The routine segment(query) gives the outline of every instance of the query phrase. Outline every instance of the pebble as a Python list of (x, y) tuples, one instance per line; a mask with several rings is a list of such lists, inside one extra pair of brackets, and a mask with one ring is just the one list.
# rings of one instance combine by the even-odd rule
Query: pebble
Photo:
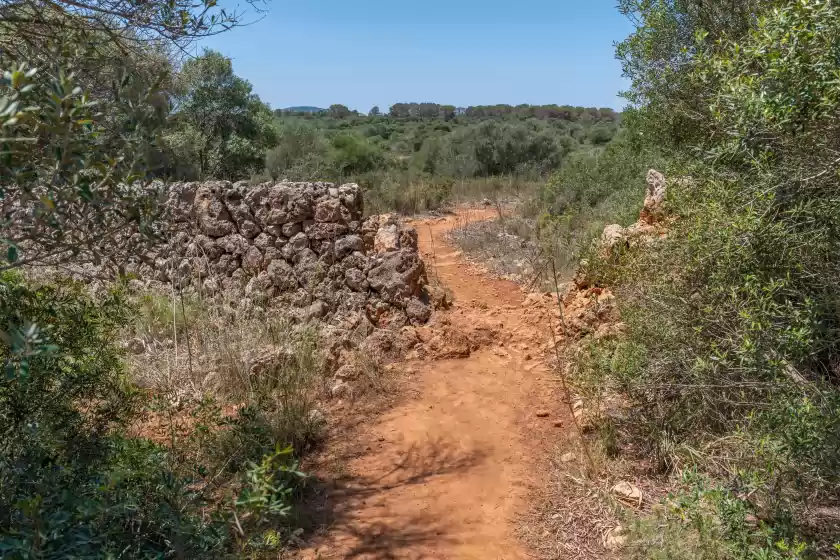
[(536, 416), (540, 418), (544, 418), (549, 416), (551, 414), (547, 411), (541, 410), (536, 412)]

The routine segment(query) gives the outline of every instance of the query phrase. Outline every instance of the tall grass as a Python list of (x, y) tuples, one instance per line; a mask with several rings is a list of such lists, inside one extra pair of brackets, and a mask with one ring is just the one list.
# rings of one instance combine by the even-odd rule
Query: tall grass
[[(140, 296), (141, 306), (134, 332), (143, 340), (145, 350), (130, 357), (130, 374), (137, 384), (159, 394), (170, 395), (176, 400), (197, 402), (209, 398), (243, 408), (255, 407), (269, 424), (277, 442), (294, 443), (299, 450), (317, 441), (323, 419), (316, 412), (315, 403), (326, 385), (325, 365), (317, 333), (309, 326), (295, 327), (285, 320), (270, 317), (260, 310), (220, 297), (212, 300), (166, 294), (145, 294)], [(171, 315), (160, 310), (175, 310)]]

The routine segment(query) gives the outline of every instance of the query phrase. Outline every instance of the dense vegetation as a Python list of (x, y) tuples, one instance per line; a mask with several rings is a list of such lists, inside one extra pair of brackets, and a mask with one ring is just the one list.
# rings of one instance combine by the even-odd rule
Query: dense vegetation
[(272, 178), (354, 180), (367, 190), (367, 200), (374, 211), (395, 209), (406, 212), (436, 208), (455, 194), (480, 192), (492, 197), (500, 182), (535, 184), (542, 182), (573, 152), (591, 152), (609, 143), (619, 130), (619, 115), (610, 109), (546, 106), (485, 106), (462, 108), (431, 103), (397, 103), (384, 115), (375, 106), (366, 117), (337, 104), (321, 112), (275, 111), (279, 130), (279, 144), (267, 153), (266, 174)]
[[(317, 347), (306, 333), (282, 341), (295, 357), (265, 374), (271, 379), (251, 378), (251, 392), (234, 396), (239, 408), (223, 415), (224, 390), (185, 410), (173, 405), (178, 387), (158, 387), (153, 395), (140, 390), (128, 373), (126, 352), (119, 342), (135, 324), (166, 339), (195, 336), (182, 328), (191, 307), (190, 326), (204, 335), (223, 332), (228, 345), (237, 323), (254, 320), (243, 332), (288, 332), (263, 317), (210, 317), (207, 310), (181, 300), (180, 314), (170, 298), (151, 305), (121, 283), (95, 293), (74, 281), (33, 279), (29, 265), (61, 266), (91, 262), (119, 269), (127, 256), (158, 236), (158, 201), (149, 181), (164, 174), (189, 149), (196, 174), (221, 176), (250, 168), (261, 169), (264, 148), (273, 142), (272, 114), (231, 71), (229, 62), (211, 52), (174, 72), (169, 53), (199, 38), (239, 24), (241, 14), (216, 8), (216, 2), (60, 2), (0, 2), (0, 362), (0, 555), (4, 558), (220, 558), (236, 553), (251, 555), (284, 548), (291, 537), (294, 498), (306, 477), (297, 471), (297, 460), (317, 438), (318, 419), (310, 415), (312, 385), (321, 373)], [(135, 428), (140, 415), (168, 418), (166, 437), (140, 437)], [(278, 406), (293, 399), (295, 407)]]
[[(589, 274), (618, 293), (627, 333), (591, 344), (577, 365), (578, 386), (596, 401), (615, 391), (625, 396), (626, 412), (601, 418), (612, 449), (654, 458), (655, 472), (674, 474), (678, 491), (648, 517), (637, 522), (627, 550), (638, 558), (807, 558), (836, 556), (840, 551), (836, 506), (840, 497), (840, 379), (838, 375), (838, 257), (838, 140), (840, 8), (832, 1), (805, 0), (764, 2), (642, 2), (622, 0), (619, 7), (637, 22), (637, 30), (617, 47), (631, 85), (625, 121), (630, 139), (662, 157), (670, 183), (667, 204), (677, 218), (666, 240), (653, 245), (589, 259)], [(628, 153), (621, 165), (641, 170)], [(601, 174), (586, 182), (598, 192)]]

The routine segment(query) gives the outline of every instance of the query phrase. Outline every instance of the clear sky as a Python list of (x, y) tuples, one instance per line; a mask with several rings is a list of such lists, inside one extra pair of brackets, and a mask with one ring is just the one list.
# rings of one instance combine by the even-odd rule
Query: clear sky
[(205, 40), (202, 45), (215, 49), (232, 58), (235, 72), (250, 81), (261, 98), (275, 108), (302, 105), (325, 107), (337, 102), (365, 113), (375, 104), (384, 112), (394, 102), (431, 102), (461, 106), (502, 103), (556, 104), (623, 108), (617, 93), (626, 87), (612, 45), (631, 31), (630, 23), (616, 11), (615, 0), (313, 0), (270, 0), (260, 21)]

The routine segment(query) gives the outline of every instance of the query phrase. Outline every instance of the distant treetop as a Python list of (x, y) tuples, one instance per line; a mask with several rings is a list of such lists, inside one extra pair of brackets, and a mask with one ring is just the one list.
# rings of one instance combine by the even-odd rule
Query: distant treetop
[[(621, 113), (610, 108), (603, 108), (560, 105), (534, 105), (522, 104), (514, 106), (505, 104), (458, 107), (451, 105), (423, 102), (425, 103), (396, 103), (389, 108), (386, 116), (397, 119), (414, 119), (418, 120), (435, 119), (450, 120), (456, 117), (505, 117), (510, 116), (526, 118), (555, 119), (573, 122), (586, 121), (594, 123), (599, 122), (612, 123), (620, 121)], [(326, 109), (310, 106), (298, 106), (275, 110), (276, 116), (299, 115), (313, 115), (326, 116), (341, 119), (351, 116), (360, 116), (359, 112), (348, 109), (345, 105), (335, 104)], [(383, 114), (376, 105), (367, 115), (374, 117)]]
[(431, 103), (398, 103), (391, 106), (388, 115), (394, 118), (441, 118), (448, 120), (455, 116), (478, 117), (496, 117), (507, 116), (534, 117), (542, 119), (559, 119), (571, 121), (617, 122), (620, 118), (620, 113), (610, 108), (583, 107), (550, 105), (530, 105), (524, 104), (513, 106), (504, 104), (471, 106), (465, 108)]
[(295, 106), (282, 109), (279, 109), (275, 112), (284, 113), (318, 113), (325, 112), (326, 109), (313, 106)]

